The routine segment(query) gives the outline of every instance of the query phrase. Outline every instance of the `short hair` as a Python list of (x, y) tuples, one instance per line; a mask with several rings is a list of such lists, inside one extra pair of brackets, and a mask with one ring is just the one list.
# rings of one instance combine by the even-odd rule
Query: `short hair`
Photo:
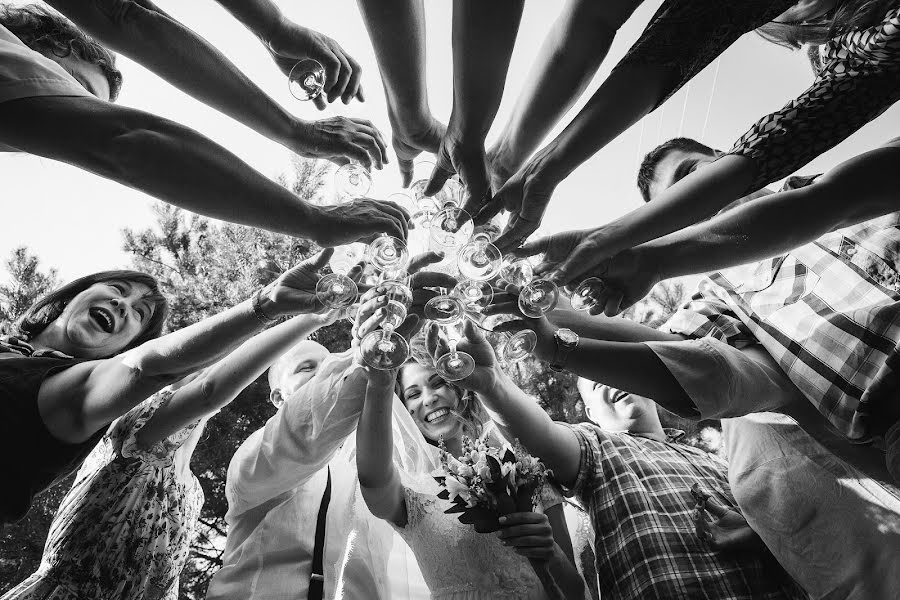
[(669, 140), (658, 146), (646, 154), (638, 170), (637, 185), (644, 201), (648, 203), (651, 199), (650, 192), (650, 186), (655, 176), (657, 167), (667, 154), (673, 151), (700, 152), (712, 156), (716, 156), (716, 150), (692, 138), (678, 137)]
[(0, 5), (0, 24), (12, 33), (31, 49), (42, 54), (50, 53), (60, 58), (64, 58), (73, 54), (87, 62), (98, 66), (104, 74), (109, 84), (110, 92), (110, 101), (116, 101), (122, 86), (122, 74), (116, 67), (116, 57), (113, 53), (78, 29), (74, 24), (57, 12), (36, 4), (17, 6)]
[(151, 275), (137, 271), (125, 270), (111, 270), (92, 274), (75, 280), (47, 294), (33, 303), (28, 309), (15, 323), (16, 333), (28, 339), (40, 334), (47, 326), (59, 317), (72, 299), (95, 284), (116, 281), (145, 284), (150, 290), (150, 294), (147, 298), (154, 306), (153, 313), (139, 334), (123, 351), (136, 347), (151, 339), (161, 336), (168, 310), (168, 302), (159, 289), (158, 281)]

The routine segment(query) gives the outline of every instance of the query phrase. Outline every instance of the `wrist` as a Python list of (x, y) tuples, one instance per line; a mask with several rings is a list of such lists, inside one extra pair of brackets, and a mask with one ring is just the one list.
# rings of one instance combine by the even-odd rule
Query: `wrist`
[(285, 315), (278, 309), (277, 303), (274, 297), (274, 284), (271, 283), (257, 290), (251, 299), (251, 308), (254, 315), (261, 324), (265, 326), (274, 324), (281, 317)]
[(253, 31), (271, 53), (275, 53), (273, 46), (279, 38), (281, 34), (287, 27), (288, 21), (277, 7), (272, 6), (275, 14), (253, 25)]
[(454, 104), (447, 127), (448, 136), (452, 137), (463, 143), (475, 143), (483, 145), (490, 128), (490, 121), (484, 122), (483, 116), (476, 116), (468, 117), (460, 112)]

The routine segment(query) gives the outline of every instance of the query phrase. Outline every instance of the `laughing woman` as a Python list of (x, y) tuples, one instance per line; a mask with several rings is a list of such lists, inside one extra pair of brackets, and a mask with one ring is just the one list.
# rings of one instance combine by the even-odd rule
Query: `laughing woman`
[(224, 357), (241, 343), (280, 316), (317, 310), (315, 298), (316, 270), (326, 263), (331, 251), (325, 253), (284, 273), (279, 279), (258, 291), (252, 299), (182, 330), (159, 337), (168, 307), (153, 277), (132, 271), (103, 272), (76, 280), (35, 303), (19, 321), (17, 334), (0, 345), (0, 391), (0, 470), (5, 476), (0, 502), (0, 524), (16, 521), (25, 515), (35, 495), (78, 468), (104, 434), (109, 424), (166, 386)]

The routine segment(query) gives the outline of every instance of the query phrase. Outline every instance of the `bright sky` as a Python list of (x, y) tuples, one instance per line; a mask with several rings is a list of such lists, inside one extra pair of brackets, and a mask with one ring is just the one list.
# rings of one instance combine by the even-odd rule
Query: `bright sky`
[[(776, 109), (807, 87), (813, 77), (804, 55), (773, 46), (750, 33), (660, 109), (601, 151), (558, 187), (541, 232), (551, 232), (605, 223), (641, 203), (634, 181), (640, 157), (660, 142), (680, 134), (698, 138), (714, 147), (726, 148), (761, 116)], [(26, 244), (42, 258), (44, 266), (58, 266), (64, 281), (94, 271), (129, 265), (129, 258), (121, 250), (121, 228), (147, 226), (152, 220), (149, 197), (66, 165), (25, 155), (0, 154), (5, 214), (0, 221), (0, 258), (4, 259), (15, 246)], [(217, 46), (264, 90), (300, 117), (310, 119), (341, 114), (370, 118), (389, 138), (389, 127), (375, 57), (354, 1), (305, 2), (281, 0), (280, 5), (289, 18), (334, 37), (363, 66), (366, 104), (336, 105), (321, 114), (309, 103), (297, 102), (288, 92), (286, 80), (256, 39), (212, 0), (158, 0), (159, 5)], [(265, 174), (273, 178), (288, 167), (287, 150), (178, 91), (139, 66), (124, 58), (119, 61), (126, 80), (119, 102), (185, 123), (220, 143)], [(547, 30), (564, 3), (554, 0), (541, 0), (527, 3), (506, 85), (506, 92), (488, 144), (504, 126)], [(450, 2), (426, 1), (428, 28), (428, 88), (435, 116), (446, 121), (451, 108)], [(836, 148), (815, 161), (802, 172), (819, 172), (889, 139), (900, 129), (900, 108), (895, 107)], [(620, 32), (609, 56), (585, 97), (585, 101), (637, 36), (662, 0), (647, 0)], [(395, 163), (376, 173), (372, 197), (385, 197), (400, 185)]]

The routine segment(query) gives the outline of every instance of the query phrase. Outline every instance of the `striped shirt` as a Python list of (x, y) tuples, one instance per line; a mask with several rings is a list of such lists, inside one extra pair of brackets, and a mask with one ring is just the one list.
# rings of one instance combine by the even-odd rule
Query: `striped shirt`
[(696, 598), (737, 599), (806, 598), (769, 554), (732, 554), (713, 550), (697, 537), (693, 520), (694, 501), (689, 488), (695, 484), (722, 504), (739, 511), (728, 486), (726, 464), (719, 458), (684, 444), (664, 442), (625, 433), (610, 433), (590, 423), (568, 425), (577, 436), (581, 450), (579, 473), (570, 492), (578, 497), (589, 513), (596, 536), (595, 553), (601, 596), (619, 600)]
[(703, 280), (693, 298), (664, 325), (664, 329), (691, 337), (710, 336), (736, 347), (760, 342), (797, 387), (828, 421), (849, 439), (864, 441), (870, 437), (868, 420), (874, 406), (896, 391), (894, 371), (900, 371), (900, 301), (900, 213), (893, 214), (835, 231), (779, 257), (714, 273)]

